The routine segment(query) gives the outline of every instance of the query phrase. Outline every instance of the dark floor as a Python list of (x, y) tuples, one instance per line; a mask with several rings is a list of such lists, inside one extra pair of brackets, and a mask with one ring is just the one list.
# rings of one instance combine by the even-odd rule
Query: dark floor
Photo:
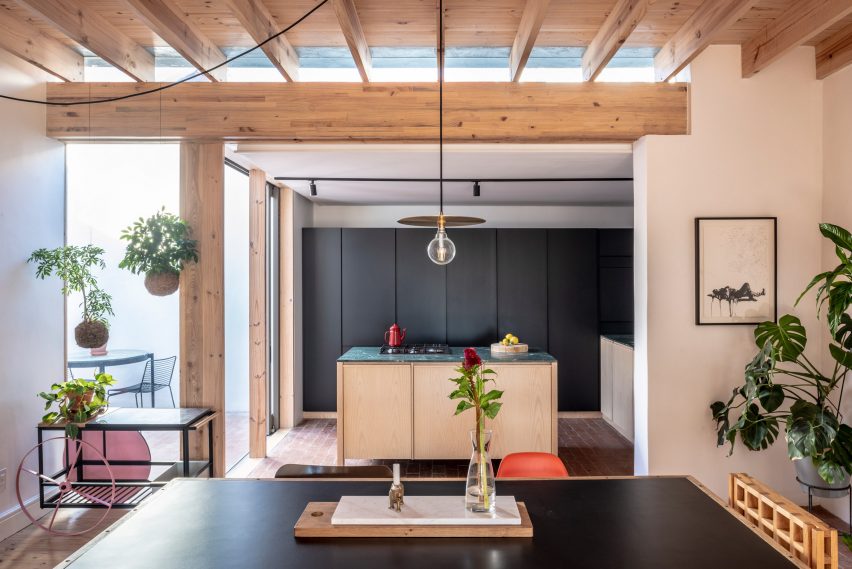
[[(559, 419), (559, 454), (572, 476), (609, 476), (633, 474), (633, 446), (602, 419)], [(268, 452), (268, 456), (251, 471), (250, 477), (273, 477), (278, 468), (284, 463), (330, 465), (336, 462), (336, 421), (332, 419), (312, 419), (304, 422), (290, 431), (282, 441)], [(429, 477), (466, 477), (469, 460), (348, 460), (346, 464), (355, 465), (390, 464), (397, 462), (401, 464), (402, 476), (410, 478)], [(496, 469), (499, 461), (494, 461)]]

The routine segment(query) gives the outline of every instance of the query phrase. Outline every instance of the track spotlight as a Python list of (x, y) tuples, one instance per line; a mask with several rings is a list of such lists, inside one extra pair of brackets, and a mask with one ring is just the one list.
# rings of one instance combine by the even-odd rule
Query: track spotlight
[(315, 181), (316, 180), (311, 180), (310, 183), (310, 190), (311, 196), (317, 196), (317, 187)]
[(473, 190), (473, 196), (475, 197), (479, 197), (480, 195), (480, 190), (481, 190), (479, 181), (474, 181)]

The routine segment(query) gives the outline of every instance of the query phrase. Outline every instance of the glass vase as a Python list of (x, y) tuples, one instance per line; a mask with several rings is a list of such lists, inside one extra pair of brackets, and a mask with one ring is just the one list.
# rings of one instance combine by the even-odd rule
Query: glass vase
[(466, 507), (469, 511), (481, 513), (493, 513), (495, 509), (496, 487), (493, 466), (489, 452), (492, 435), (492, 431), (481, 428), (470, 431), (473, 450), (468, 471), (465, 501)]

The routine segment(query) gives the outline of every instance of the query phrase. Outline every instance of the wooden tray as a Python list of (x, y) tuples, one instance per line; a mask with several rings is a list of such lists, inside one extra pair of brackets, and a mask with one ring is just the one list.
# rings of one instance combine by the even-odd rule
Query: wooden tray
[(331, 520), (337, 506), (337, 502), (309, 502), (294, 527), (294, 535), (298, 538), (328, 538), (411, 537), (488, 537), (511, 538), (529, 538), (533, 536), (533, 527), (524, 503), (519, 501), (517, 505), (521, 518), (521, 525), (385, 525), (332, 525)]
[(513, 345), (505, 346), (500, 343), (492, 343), (490, 347), (492, 354), (509, 354), (524, 353), (528, 352), (529, 347), (527, 344), (521, 343)]

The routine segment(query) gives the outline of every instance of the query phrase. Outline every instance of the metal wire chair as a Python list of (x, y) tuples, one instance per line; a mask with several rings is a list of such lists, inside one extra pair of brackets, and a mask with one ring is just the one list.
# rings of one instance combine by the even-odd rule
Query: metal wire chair
[(153, 379), (151, 372), (151, 360), (146, 361), (141, 383), (121, 388), (110, 389), (107, 393), (108, 398), (114, 395), (129, 393), (133, 393), (137, 407), (144, 407), (143, 393), (151, 393), (152, 399), (152, 407), (154, 400), (154, 392), (167, 388), (174, 408), (176, 405), (171, 387), (171, 383), (176, 361), (176, 356), (172, 356), (168, 358), (158, 359), (154, 360), (153, 368)]

